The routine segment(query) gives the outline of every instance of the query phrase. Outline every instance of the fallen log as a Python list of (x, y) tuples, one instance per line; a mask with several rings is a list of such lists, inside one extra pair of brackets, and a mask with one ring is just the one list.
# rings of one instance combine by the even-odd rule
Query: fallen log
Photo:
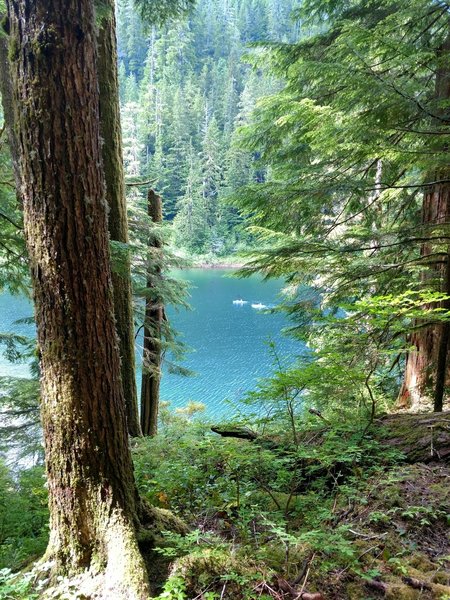
[[(406, 462), (410, 463), (449, 462), (450, 458), (450, 411), (438, 413), (400, 413), (382, 416), (374, 422), (375, 436), (381, 442), (397, 449), (404, 455)], [(377, 436), (376, 428), (381, 428)]]
[[(395, 448), (402, 453), (404, 462), (409, 463), (450, 462), (450, 411), (438, 413), (400, 413), (385, 415), (376, 418), (366, 433), (376, 439), (382, 444)], [(288, 451), (292, 444), (279, 439), (275, 439), (265, 435), (261, 435), (247, 427), (226, 424), (212, 427), (211, 430), (223, 437), (231, 437), (257, 443), (264, 447), (275, 450)], [(321, 445), (329, 427), (323, 428), (300, 433), (298, 440), (299, 446)]]
[(250, 429), (246, 427), (232, 426), (214, 426), (210, 428), (213, 432), (218, 434), (223, 437), (230, 437), (240, 439), (244, 439), (252, 441), (259, 437), (257, 433)]
[(387, 588), (387, 586), (383, 582), (376, 580), (369, 580), (365, 582), (365, 585), (370, 588), (380, 592), (385, 595)]
[(412, 577), (404, 576), (402, 579), (406, 584), (414, 589), (420, 590), (422, 592), (425, 590), (431, 590), (432, 588), (431, 584), (425, 581), (421, 581)]

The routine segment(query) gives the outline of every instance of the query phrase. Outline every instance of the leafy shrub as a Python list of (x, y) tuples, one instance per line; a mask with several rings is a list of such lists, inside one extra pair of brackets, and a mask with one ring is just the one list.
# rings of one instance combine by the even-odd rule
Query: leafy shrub
[(0, 569), (0, 600), (38, 600), (39, 594), (32, 591), (32, 574), (24, 575), (19, 577), (9, 569)]
[(47, 496), (43, 468), (38, 466), (21, 471), (15, 479), (5, 465), (0, 462), (0, 568), (18, 569), (31, 560), (40, 556), (45, 549), (48, 537), (48, 519)]

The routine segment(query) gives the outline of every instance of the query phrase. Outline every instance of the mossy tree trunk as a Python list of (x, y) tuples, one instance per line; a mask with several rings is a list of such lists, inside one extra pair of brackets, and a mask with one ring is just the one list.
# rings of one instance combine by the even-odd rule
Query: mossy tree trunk
[(10, 68), (8, 58), (8, 44), (9, 22), (0, 11), (0, 18), (3, 24), (0, 34), (0, 90), (3, 113), (11, 156), (17, 192), (20, 184), (20, 178), (18, 168), (18, 145), (16, 131), (14, 124), (13, 92), (12, 89)]
[[(109, 208), (108, 223), (111, 240), (127, 245), (129, 240), (123, 165), (117, 63), (116, 25), (113, 0), (103, 0), (101, 10), (101, 18), (98, 39), (98, 72), (100, 95), (100, 129), (103, 140), (102, 153), (106, 185), (106, 197)], [(125, 400), (129, 435), (135, 436), (141, 435), (138, 411), (136, 382), (133, 313), (132, 297), (130, 259), (126, 246), (120, 254), (120, 263), (113, 271), (112, 275), (116, 328), (119, 338), (122, 382)]]
[[(414, 349), (408, 353), (403, 384), (400, 393), (400, 403), (413, 409), (420, 406), (424, 400), (433, 403), (434, 410), (438, 412), (443, 410), (446, 388), (450, 383), (450, 323), (446, 321), (418, 328), (410, 337), (409, 343)], [(431, 181), (440, 181), (425, 191), (422, 206), (422, 224), (426, 236), (432, 232), (435, 237), (443, 236), (442, 244), (437, 245), (427, 241), (421, 248), (421, 256), (427, 259), (427, 270), (422, 273), (422, 286), (450, 294), (450, 255), (447, 241), (450, 221), (450, 168), (445, 168), (430, 174)], [(448, 123), (448, 104), (450, 100), (450, 35), (439, 50), (440, 67), (436, 71), (435, 95), (436, 105), (435, 112), (437, 116), (435, 126), (439, 129), (442, 125), (441, 118)], [(448, 152), (448, 142), (441, 143), (437, 135), (440, 152)], [(449, 311), (450, 307), (449, 301), (444, 301), (440, 307)]]
[(128, 441), (125, 408), (120, 376), (120, 361), (114, 316), (104, 178), (100, 144), (98, 83), (93, 6), (91, 0), (49, 0), (45, 3), (26, 0), (9, 0), (12, 72), (20, 155), (21, 193), (24, 200), (24, 226), (30, 261), (41, 362), (42, 416), (50, 506), (50, 539), (46, 557), (53, 562), (53, 573), (77, 578), (78, 588), (83, 595), (119, 599), (145, 599), (149, 593), (146, 570), (137, 545), (136, 532), (138, 502)]
[[(157, 290), (157, 280), (161, 275), (161, 259), (160, 255), (162, 246), (160, 238), (156, 235), (149, 239), (149, 251), (147, 261), (147, 285), (148, 295), (146, 302), (144, 324), (144, 341), (141, 395), (141, 427), (144, 435), (153, 436), (157, 434), (160, 389), (161, 367), (161, 336), (164, 317), (164, 307)], [(161, 224), (163, 220), (162, 209), (162, 200), (151, 188), (148, 193), (148, 214), (154, 224)]]

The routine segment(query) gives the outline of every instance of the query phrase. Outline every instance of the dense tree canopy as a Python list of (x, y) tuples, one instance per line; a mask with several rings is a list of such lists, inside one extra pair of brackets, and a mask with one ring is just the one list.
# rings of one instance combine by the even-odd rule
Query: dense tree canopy
[(130, 176), (142, 175), (153, 179), (157, 190), (164, 197), (165, 217), (174, 220), (177, 244), (186, 248), (189, 252), (223, 254), (232, 251), (244, 234), (235, 227), (239, 220), (236, 210), (225, 204), (224, 199), (241, 185), (259, 177), (251, 154), (236, 147), (236, 128), (247, 119), (256, 98), (266, 93), (276, 85), (274, 79), (251, 69), (242, 59), (250, 42), (263, 39), (278, 41), (295, 39), (297, 24), (289, 18), (296, 1), (280, 2), (261, 0), (254, 2), (226, 2), (222, 0), (207, 1), (201, 0), (187, 19), (170, 23), (161, 28), (145, 28), (138, 19), (130, 1), (119, 2), (118, 21), (120, 70), (122, 87), (122, 107), (126, 169)]
[[(316, 339), (325, 356), (340, 352), (339, 367), (350, 366), (359, 360), (364, 373), (377, 373), (385, 383), (393, 365), (404, 365), (403, 354), (411, 343), (425, 359), (421, 373), (415, 373), (420, 392), (406, 391), (417, 402), (437, 381), (436, 366), (442, 318), (447, 317), (445, 300), (449, 238), (448, 157), (449, 116), (448, 9), (443, 3), (420, 0), (406, 4), (391, 2), (334, 2), (329, 6), (321, 2), (306, 2), (299, 13), (311, 28), (297, 44), (277, 44), (255, 58), (256, 65), (270, 64), (271, 72), (286, 82), (280, 91), (261, 100), (243, 135), (248, 150), (261, 152), (261, 160), (268, 170), (267, 182), (249, 185), (236, 200), (251, 216), (255, 231), (267, 248), (253, 261), (256, 268), (274, 276), (286, 275), (292, 285), (311, 285), (329, 308), (343, 307), (356, 314), (359, 337), (350, 336), (342, 320), (333, 321), (331, 328), (340, 339), (338, 346), (330, 345), (330, 337), (311, 337), (310, 314), (306, 321), (308, 339)], [(300, 287), (299, 301), (289, 308), (298, 319), (309, 309)], [(418, 330), (414, 338), (403, 336), (410, 328)], [(325, 324), (316, 314), (318, 329)], [(449, 350), (444, 338), (445, 358)]]

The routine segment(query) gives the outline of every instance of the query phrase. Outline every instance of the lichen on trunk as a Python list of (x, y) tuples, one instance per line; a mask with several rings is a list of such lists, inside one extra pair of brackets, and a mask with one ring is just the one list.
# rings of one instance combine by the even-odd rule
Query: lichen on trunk
[[(102, 154), (106, 186), (106, 198), (108, 205), (108, 225), (111, 240), (127, 245), (129, 241), (122, 152), (122, 139), (120, 123), (119, 88), (118, 83), (117, 60), (116, 26), (113, 0), (103, 0), (98, 35), (98, 66), (100, 113), (100, 129), (103, 140)], [(114, 310), (120, 350), (122, 382), (125, 400), (129, 434), (134, 437), (141, 435), (138, 412), (136, 382), (133, 313), (131, 279), (130, 254), (126, 251), (121, 253), (120, 265), (113, 270), (112, 277), (114, 301)]]
[(50, 541), (46, 555), (51, 571), (51, 579), (58, 574), (77, 579), (84, 594), (126, 600), (148, 598), (149, 590), (146, 568), (138, 547), (136, 528), (138, 521), (139, 501), (134, 481), (120, 373), (119, 346), (115, 327), (104, 180), (101, 154), (96, 45), (93, 6), (89, 0), (50, 0), (44, 3), (30, 3), (26, 0), (11, 0), (8, 7), (11, 26), (11, 60), (20, 161), (21, 195), (24, 200), (24, 225), (32, 278), (41, 368), (42, 415), (50, 509)]

